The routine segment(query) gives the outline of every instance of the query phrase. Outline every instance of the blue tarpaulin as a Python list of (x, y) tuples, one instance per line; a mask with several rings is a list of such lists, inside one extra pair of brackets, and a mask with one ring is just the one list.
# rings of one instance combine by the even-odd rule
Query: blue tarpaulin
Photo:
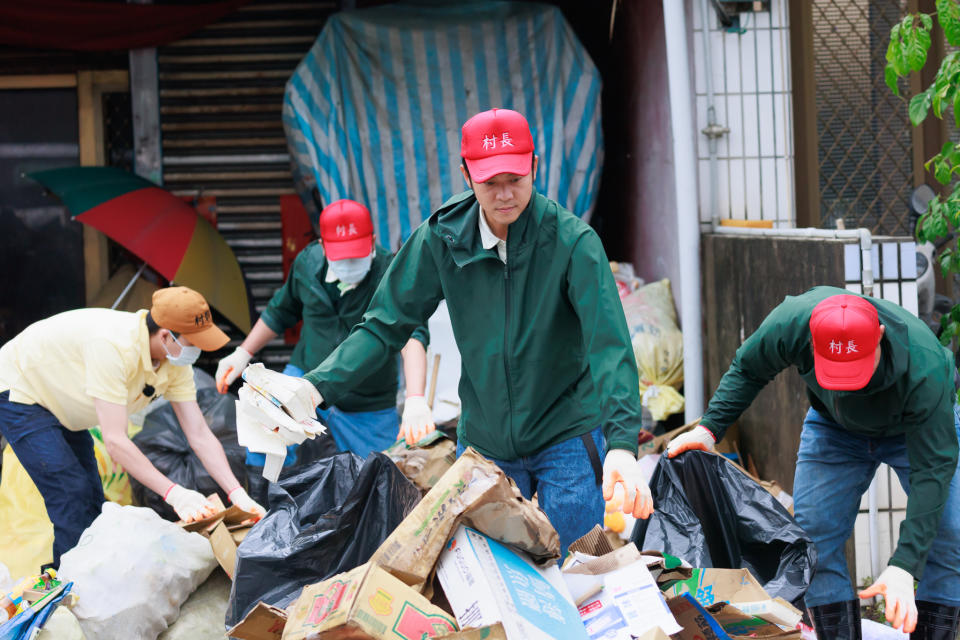
[(310, 195), (315, 189), (322, 205), (347, 197), (369, 206), (380, 241), (395, 249), (440, 203), (466, 188), (459, 170), (460, 127), (470, 116), (493, 107), (516, 109), (529, 119), (540, 164), (535, 188), (577, 214), (588, 218), (595, 203), (603, 156), (600, 107), (601, 80), (597, 69), (558, 8), (529, 3), (487, 2), (442, 6), (392, 5), (332, 15), (285, 88), (283, 118), (298, 191), (315, 218), (317, 212)]

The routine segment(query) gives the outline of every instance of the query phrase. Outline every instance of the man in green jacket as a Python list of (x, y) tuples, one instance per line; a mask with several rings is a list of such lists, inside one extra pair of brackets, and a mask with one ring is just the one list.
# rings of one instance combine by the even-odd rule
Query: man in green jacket
[[(528, 498), (537, 491), (539, 503), (557, 529), (563, 548), (603, 520), (604, 494), (611, 498), (617, 482), (625, 485), (624, 511), (648, 518), (653, 502), (635, 458), (641, 421), (638, 373), (621, 305), (607, 258), (597, 235), (587, 224), (532, 189), (537, 164), (528, 123), (518, 112), (496, 108), (473, 117), (463, 126), (461, 150), (464, 177), (471, 190), (450, 199), (410, 236), (386, 272), (361, 323), (337, 349), (305, 378), (317, 388), (326, 403), (336, 404), (363, 380), (365, 371), (382, 366), (416, 327), (424, 323), (442, 299), (446, 299), (463, 364), (459, 390), (463, 411), (458, 426), (459, 450), (470, 446), (497, 462)], [(609, 450), (602, 466), (598, 451)]]
[[(920, 320), (898, 305), (830, 287), (817, 287), (779, 304), (738, 350), (697, 428), (672, 440), (667, 449), (670, 457), (691, 449), (709, 449), (750, 404), (760, 390), (782, 370), (794, 365), (806, 383), (811, 407), (804, 421), (794, 483), (796, 520), (814, 540), (819, 562), (805, 598), (819, 638), (860, 638), (859, 602), (855, 599), (844, 555), (845, 543), (851, 533), (862, 496), (881, 462), (892, 466), (909, 496), (896, 550), (875, 584), (859, 593), (861, 598), (884, 595), (886, 619), (915, 638), (955, 640), (960, 612), (960, 471), (957, 460), (960, 434), (953, 357)], [(915, 602), (913, 580), (920, 580)]]
[[(233, 353), (220, 361), (216, 375), (219, 390), (224, 393), (263, 345), (303, 319), (300, 338), (284, 371), (288, 375), (301, 376), (321, 362), (342, 342), (359, 322), (393, 257), (389, 252), (376, 245), (370, 213), (362, 204), (351, 200), (339, 200), (325, 207), (319, 216), (320, 242), (312, 243), (298, 254), (284, 284), (274, 295), (249, 334)], [(363, 379), (329, 407), (319, 412), (341, 451), (351, 451), (365, 458), (370, 452), (386, 449), (396, 441), (398, 433), (397, 397), (398, 375), (396, 357), (391, 357), (364, 371)], [(413, 329), (402, 349), (407, 398), (404, 405), (403, 429), (412, 433), (433, 429), (431, 413), (424, 398), (426, 367), (426, 347), (429, 337), (424, 324)], [(263, 454), (248, 452), (247, 464), (263, 466)], [(295, 457), (292, 445), (284, 464), (293, 464)]]

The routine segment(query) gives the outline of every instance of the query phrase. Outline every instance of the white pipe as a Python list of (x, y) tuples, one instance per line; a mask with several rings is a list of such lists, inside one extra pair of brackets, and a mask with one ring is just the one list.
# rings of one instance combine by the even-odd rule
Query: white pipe
[(689, 422), (702, 416), (704, 403), (702, 349), (702, 325), (700, 267), (700, 214), (695, 178), (697, 170), (695, 137), (696, 123), (692, 107), (693, 99), (692, 94), (685, 9), (685, 3), (674, 0), (663, 0), (663, 4), (673, 156), (673, 160), (680, 284), (680, 308), (683, 333), (685, 411), (685, 420)]
[(703, 43), (703, 71), (706, 93), (706, 112), (707, 124), (703, 134), (708, 136), (709, 170), (708, 191), (708, 202), (704, 204), (705, 211), (709, 211), (712, 227), (717, 227), (719, 223), (719, 213), (716, 204), (719, 180), (717, 162), (717, 136), (711, 133), (717, 125), (714, 92), (712, 78), (713, 69), (711, 54), (711, 45), (709, 33), (709, 19), (708, 0), (700, 0), (699, 5)]
[(881, 572), (878, 525), (877, 477), (876, 479), (876, 473), (869, 486), (868, 493), (868, 509), (869, 539), (870, 545), (872, 578), (875, 582)]

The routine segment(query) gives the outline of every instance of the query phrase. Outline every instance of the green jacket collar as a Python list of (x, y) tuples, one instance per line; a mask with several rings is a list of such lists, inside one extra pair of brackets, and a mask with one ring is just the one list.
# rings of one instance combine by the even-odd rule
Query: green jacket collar
[[(457, 267), (461, 268), (476, 261), (490, 258), (498, 259), (494, 250), (483, 249), (479, 231), (479, 205), (472, 191), (466, 191), (451, 198), (430, 217), (429, 224), (433, 232), (446, 244)], [(507, 244), (508, 256), (520, 255), (533, 245), (543, 219), (546, 199), (534, 190), (528, 205), (515, 222), (509, 226)]]

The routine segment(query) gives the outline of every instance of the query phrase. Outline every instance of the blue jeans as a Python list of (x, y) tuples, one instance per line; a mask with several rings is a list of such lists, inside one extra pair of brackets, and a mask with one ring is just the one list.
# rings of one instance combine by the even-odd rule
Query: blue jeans
[[(602, 526), (605, 506), (600, 486), (597, 482), (594, 468), (582, 438), (577, 436), (550, 446), (536, 454), (508, 461), (491, 458), (509, 478), (514, 480), (524, 497), (530, 499), (534, 493), (538, 493), (538, 503), (558, 532), (562, 556), (566, 554), (567, 547), (598, 524)], [(590, 434), (599, 456), (604, 455), (606, 445), (601, 428), (597, 427)], [(465, 448), (458, 443), (457, 456), (461, 455)]]
[[(796, 520), (813, 539), (818, 557), (818, 564), (805, 598), (806, 606), (815, 606), (855, 599), (844, 552), (846, 541), (851, 533), (861, 500), (881, 461), (894, 469), (905, 491), (909, 495), (909, 467), (904, 436), (870, 438), (849, 432), (811, 408), (804, 421), (795, 476), (794, 492)], [(960, 464), (952, 480), (941, 521), (917, 590), (917, 599), (960, 607)], [(960, 408), (954, 406), (955, 425), (960, 439)]]
[[(317, 414), (329, 430), (340, 451), (350, 451), (365, 459), (372, 452), (385, 450), (396, 442), (400, 426), (399, 416), (395, 408), (364, 412), (346, 412), (334, 407), (325, 410), (318, 409)], [(266, 463), (264, 454), (247, 451), (246, 465), (261, 467)], [(292, 466), (295, 462), (297, 445), (288, 445), (287, 454), (283, 466)], [(305, 371), (291, 364), (287, 364), (282, 373), (286, 375), (302, 377)]]
[(87, 431), (69, 431), (48, 410), (36, 404), (30, 405), (10, 401), (8, 390), (0, 393), (0, 431), (9, 442), (18, 459), (42, 495), (48, 516), (54, 527), (53, 564), (58, 568), (61, 555), (76, 545), (82, 533), (100, 513), (105, 498), (94, 452), (93, 439)]

